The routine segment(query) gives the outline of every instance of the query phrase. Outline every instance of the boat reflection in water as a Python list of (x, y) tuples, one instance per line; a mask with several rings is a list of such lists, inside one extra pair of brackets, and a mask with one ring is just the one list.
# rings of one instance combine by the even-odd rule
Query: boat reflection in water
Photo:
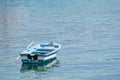
[(53, 66), (59, 62), (56, 57), (54, 58), (53, 58), (42, 63), (43, 64), (39, 63), (31, 63), (33, 64), (27, 63), (23, 63), (21, 67), (20, 72), (23, 72), (32, 71), (30, 70), (35, 71), (42, 71), (40, 72), (45, 71), (46, 71), (48, 67), (49, 68)]

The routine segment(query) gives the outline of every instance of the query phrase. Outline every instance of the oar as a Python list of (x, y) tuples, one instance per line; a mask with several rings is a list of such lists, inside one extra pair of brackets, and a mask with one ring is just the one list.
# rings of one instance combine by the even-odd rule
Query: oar
[(16, 59), (16, 61), (20, 59), (20, 54)]
[(32, 46), (34, 42), (33, 41), (25, 48), (27, 49)]
[[(31, 46), (32, 46), (34, 42), (33, 41), (25, 48), (27, 49)], [(16, 61), (20, 59), (20, 54), (16, 59)]]

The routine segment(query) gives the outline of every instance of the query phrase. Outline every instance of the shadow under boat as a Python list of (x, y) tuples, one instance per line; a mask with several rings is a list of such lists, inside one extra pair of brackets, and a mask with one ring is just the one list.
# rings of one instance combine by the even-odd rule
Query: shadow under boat
[(56, 57), (54, 58), (53, 58), (49, 60), (43, 61), (45, 62), (37, 63), (23, 63), (21, 67), (20, 72), (25, 72), (33, 70), (34, 71), (38, 71), (42, 72), (47, 70), (49, 68), (53, 66), (54, 66), (59, 63), (59, 62)]

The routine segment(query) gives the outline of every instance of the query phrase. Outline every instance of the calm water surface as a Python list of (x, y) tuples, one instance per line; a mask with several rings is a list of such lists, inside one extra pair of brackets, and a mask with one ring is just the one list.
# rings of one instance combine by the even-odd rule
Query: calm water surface
[[(0, 79), (5, 80), (120, 80), (120, 4), (120, 0), (34, 0), (36, 1), (30, 0), (0, 0)], [(57, 56), (57, 57), (60, 62), (53, 67), (46, 70), (40, 70), (41, 68), (39, 66), (33, 66), (33, 68), (29, 68), (29, 70), (25, 71), (21, 71), (22, 65), (20, 61), (15, 63), (16, 56), (17, 57), (21, 51), (25, 49), (25, 48), (32, 40), (36, 43), (53, 41), (62, 44), (62, 48)], [(34, 67), (38, 67), (35, 70)]]

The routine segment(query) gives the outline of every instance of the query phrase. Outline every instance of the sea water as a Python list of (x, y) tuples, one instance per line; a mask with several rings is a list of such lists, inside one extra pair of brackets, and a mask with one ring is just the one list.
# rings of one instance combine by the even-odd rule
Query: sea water
[[(0, 79), (3, 80), (120, 80), (120, 4), (120, 0), (0, 0)], [(47, 69), (43, 70), (39, 66), (35, 65), (31, 66), (24, 66), (28, 70), (20, 71), (23, 69), (21, 61), (15, 61), (16, 57), (26, 48), (28, 44), (32, 42), (34, 40), (35, 44), (45, 42), (49, 42), (51, 41), (56, 42), (62, 45), (62, 49), (58, 52), (57, 57), (59, 63)]]

